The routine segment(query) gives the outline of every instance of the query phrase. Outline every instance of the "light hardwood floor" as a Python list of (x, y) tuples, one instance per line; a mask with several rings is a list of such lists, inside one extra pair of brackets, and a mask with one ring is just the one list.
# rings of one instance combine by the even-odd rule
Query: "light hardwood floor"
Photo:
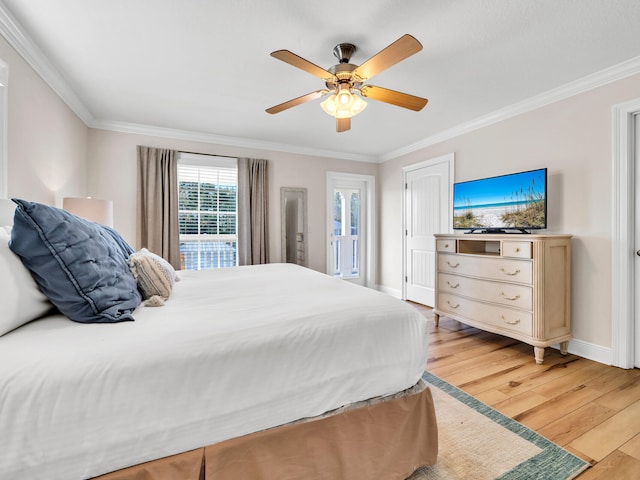
[(591, 463), (592, 467), (579, 476), (579, 480), (605, 479), (610, 480), (640, 479), (640, 369), (626, 370), (605, 365), (573, 355), (562, 356), (557, 349), (549, 348), (545, 351), (544, 364), (538, 366), (533, 359), (533, 347), (518, 341), (479, 330), (446, 317), (440, 317), (440, 325), (436, 329), (431, 308), (409, 302), (430, 319), (430, 346), (427, 370), (530, 428), (552, 441)]

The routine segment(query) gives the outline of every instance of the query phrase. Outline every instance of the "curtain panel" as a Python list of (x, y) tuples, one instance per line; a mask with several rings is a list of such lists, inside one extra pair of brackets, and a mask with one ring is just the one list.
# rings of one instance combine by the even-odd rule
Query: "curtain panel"
[(268, 222), (268, 161), (263, 159), (238, 158), (238, 265), (249, 265), (269, 263)]
[(177, 150), (163, 149), (141, 146), (137, 146), (138, 161), (137, 190), (137, 210), (136, 241), (137, 249), (145, 248), (167, 260), (174, 268), (181, 269), (179, 234), (178, 205)]

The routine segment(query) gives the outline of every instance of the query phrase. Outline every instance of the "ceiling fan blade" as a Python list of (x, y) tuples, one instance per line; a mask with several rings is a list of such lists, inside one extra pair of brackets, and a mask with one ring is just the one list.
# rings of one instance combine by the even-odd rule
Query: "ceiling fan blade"
[(371, 85), (364, 85), (360, 90), (362, 96), (416, 111), (420, 111), (427, 103), (427, 99), (396, 91)]
[(351, 118), (349, 117), (347, 118), (336, 118), (336, 132), (338, 133), (342, 132), (347, 131), (351, 128)]
[(266, 113), (274, 114), (278, 113), (293, 107), (321, 97), (329, 91), (324, 89), (313, 92), (307, 94), (288, 101), (272, 107), (266, 109)]
[(295, 54), (287, 50), (279, 50), (271, 53), (271, 56), (311, 74), (326, 81), (333, 79), (334, 75), (322, 68)]
[(409, 34), (406, 34), (397, 40), (356, 68), (353, 73), (363, 81), (368, 79), (397, 63), (420, 51), (423, 47), (419, 41)]

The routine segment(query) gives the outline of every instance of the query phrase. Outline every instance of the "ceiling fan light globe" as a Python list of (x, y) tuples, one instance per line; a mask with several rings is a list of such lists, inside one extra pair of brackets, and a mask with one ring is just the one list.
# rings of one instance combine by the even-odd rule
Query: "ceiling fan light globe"
[(327, 99), (320, 103), (321, 108), (328, 114), (332, 116), (335, 116), (336, 112), (336, 103), (335, 99), (336, 95), (332, 93)]
[(348, 106), (352, 101), (352, 94), (347, 90), (342, 90), (337, 96), (337, 100), (340, 105), (344, 106)]
[(336, 110), (335, 117), (338, 118), (350, 118), (353, 116), (351, 110), (348, 108), (339, 108)]
[(355, 116), (362, 112), (368, 104), (358, 97), (354, 95), (353, 97), (353, 101), (350, 105), (346, 106), (338, 106), (336, 110), (335, 117), (338, 118), (350, 118)]
[(353, 102), (351, 108), (352, 116), (354, 116), (360, 113), (367, 107), (367, 103), (363, 99), (356, 95), (353, 95)]

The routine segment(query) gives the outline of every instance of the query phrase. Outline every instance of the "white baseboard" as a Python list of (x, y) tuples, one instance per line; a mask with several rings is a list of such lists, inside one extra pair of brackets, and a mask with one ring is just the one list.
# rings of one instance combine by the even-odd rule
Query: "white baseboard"
[(376, 285), (376, 289), (381, 292), (389, 295), (396, 298), (401, 299), (402, 299), (402, 294), (401, 290), (396, 289), (384, 286), (385, 285)]
[[(575, 355), (608, 365), (612, 365), (612, 353), (611, 348), (605, 347), (580, 340), (573, 339), (569, 341), (568, 352)], [(559, 349), (559, 345), (551, 345), (551, 348)]]

